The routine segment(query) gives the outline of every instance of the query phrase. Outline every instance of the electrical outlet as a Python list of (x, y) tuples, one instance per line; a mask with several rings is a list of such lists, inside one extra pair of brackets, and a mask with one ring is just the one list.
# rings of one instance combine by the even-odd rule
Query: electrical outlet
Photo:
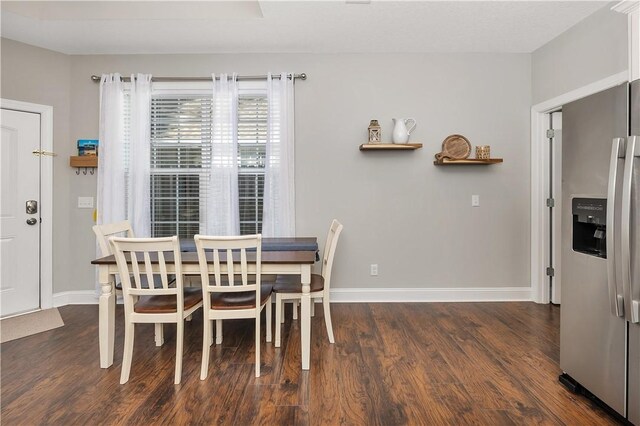
[(94, 207), (94, 198), (92, 197), (78, 197), (77, 203), (77, 207), (81, 209), (93, 209)]
[(480, 202), (479, 195), (472, 195), (472, 199), (471, 203), (472, 207), (478, 207), (480, 206)]
[(370, 267), (370, 275), (373, 276), (377, 276), (378, 274), (378, 264), (371, 264)]

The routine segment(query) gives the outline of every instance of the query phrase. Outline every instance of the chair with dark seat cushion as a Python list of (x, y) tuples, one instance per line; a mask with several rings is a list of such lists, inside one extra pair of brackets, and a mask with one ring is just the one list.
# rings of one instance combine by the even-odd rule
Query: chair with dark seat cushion
[[(271, 304), (272, 284), (262, 283), (261, 270), (261, 235), (229, 237), (218, 237), (197, 235), (194, 237), (198, 255), (201, 277), (203, 297), (203, 314), (204, 320), (202, 362), (200, 379), (205, 380), (208, 374), (210, 347), (213, 343), (212, 332), (212, 323), (216, 320), (216, 342), (221, 343), (221, 333), (222, 319), (255, 318), (255, 376), (260, 377), (260, 343), (261, 329), (260, 322), (262, 309), (266, 307), (266, 341), (271, 342)], [(250, 273), (247, 258), (247, 250), (255, 250), (255, 270)]]
[[(96, 236), (99, 247), (101, 252), (101, 256), (106, 256), (113, 255), (112, 247), (109, 242), (109, 238), (113, 236), (127, 237), (131, 238), (135, 237), (133, 230), (129, 221), (125, 220), (119, 222), (107, 224), (95, 225), (92, 228)], [(155, 324), (155, 338), (156, 346), (160, 346), (164, 343), (163, 330), (162, 324)], [(114, 285), (116, 291), (122, 291), (122, 282), (117, 279)], [(141, 277), (143, 281), (142, 286), (144, 288), (148, 288), (148, 283), (146, 283), (146, 277)], [(171, 276), (170, 279), (171, 284), (176, 279)]]
[[(321, 274), (311, 274), (310, 291), (312, 306), (315, 298), (321, 298), (324, 311), (324, 319), (330, 343), (335, 343), (330, 312), (330, 282), (332, 266), (338, 239), (343, 228), (342, 224), (334, 219), (329, 230), (323, 253)], [(300, 276), (296, 275), (278, 275), (273, 290), (276, 297), (276, 318), (275, 323), (276, 329), (275, 346), (280, 348), (281, 340), (281, 327), (284, 312), (283, 305), (284, 301), (292, 300), (298, 302), (302, 296), (302, 285)], [(298, 305), (294, 304), (294, 312)]]
[[(125, 314), (125, 341), (120, 384), (128, 382), (132, 362), (134, 338), (134, 323), (176, 323), (176, 362), (174, 383), (179, 384), (181, 380), (184, 325), (184, 320), (202, 305), (202, 294), (199, 288), (184, 288), (183, 282), (181, 253), (178, 238), (174, 236), (161, 238), (133, 238), (111, 237), (110, 240), (120, 276), (122, 280)], [(173, 258), (176, 270), (175, 285), (171, 286), (166, 266), (165, 257)], [(150, 284), (146, 288), (142, 286), (144, 276), (150, 277), (145, 281)]]

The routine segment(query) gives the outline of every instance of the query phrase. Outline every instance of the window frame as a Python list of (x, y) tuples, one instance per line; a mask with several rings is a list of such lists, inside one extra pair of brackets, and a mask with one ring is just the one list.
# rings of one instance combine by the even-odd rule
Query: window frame
[[(154, 83), (151, 94), (151, 98), (172, 97), (188, 97), (192, 96), (196, 97), (211, 96), (212, 84), (207, 82), (188, 82), (188, 86), (181, 82), (174, 83)], [(153, 176), (164, 175), (171, 176), (175, 176), (175, 184), (177, 188), (180, 183), (180, 176), (199, 175), (201, 180), (207, 173), (205, 169), (195, 170), (191, 173), (179, 173), (180, 169), (170, 169), (158, 172), (156, 168), (150, 167), (150, 175), (149, 179), (150, 189), (150, 210), (151, 232), (152, 236), (156, 236), (155, 231), (154, 211), (153, 206), (154, 199), (151, 187), (153, 184)], [(204, 228), (206, 219), (206, 198), (199, 194), (198, 199), (198, 232), (202, 232)], [(181, 223), (187, 224), (192, 222), (180, 220), (179, 208), (175, 207), (175, 219), (166, 223), (175, 223), (175, 235), (180, 235)], [(200, 181), (198, 185), (201, 190), (202, 186)], [(181, 197), (175, 197), (176, 202)], [(209, 90), (206, 89), (209, 85)], [(150, 163), (152, 158), (149, 158)]]
[[(211, 96), (213, 89), (213, 83), (208, 81), (201, 82), (153, 82), (151, 97), (176, 96)], [(263, 95), (266, 99), (267, 95), (267, 89), (266, 82), (262, 81), (240, 81), (238, 87), (238, 96), (258, 96)], [(200, 233), (204, 229), (206, 218), (206, 202), (204, 197), (200, 197), (199, 210), (201, 212), (199, 220)], [(258, 217), (257, 209), (260, 203), (256, 201), (256, 221), (252, 222), (256, 224), (256, 231), (261, 231), (262, 217), (261, 212)], [(238, 150), (238, 176), (244, 173), (239, 160), (240, 150)], [(244, 170), (245, 174), (254, 174), (258, 171), (254, 168)], [(180, 220), (176, 215), (176, 232), (178, 232)], [(150, 168), (150, 186), (154, 173), (154, 169)], [(264, 176), (266, 163), (259, 173)], [(240, 188), (238, 188), (238, 202), (240, 202)], [(152, 236), (154, 234), (154, 227), (152, 222), (151, 227)], [(242, 224), (241, 217), (238, 217), (239, 224)], [(151, 206), (150, 212), (153, 216), (153, 207)], [(262, 194), (264, 197), (264, 188)]]

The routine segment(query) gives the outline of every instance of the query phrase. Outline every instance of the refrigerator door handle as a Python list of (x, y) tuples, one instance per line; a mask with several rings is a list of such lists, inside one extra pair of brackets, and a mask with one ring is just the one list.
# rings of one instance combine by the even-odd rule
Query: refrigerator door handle
[(630, 136), (627, 140), (625, 160), (625, 165), (623, 175), (622, 198), (621, 225), (621, 249), (622, 281), (624, 294), (628, 296), (630, 314), (627, 319), (633, 323), (640, 323), (640, 315), (639, 308), (640, 304), (638, 290), (633, 288), (633, 284), (631, 281), (631, 242), (630, 237), (631, 229), (631, 201), (633, 178), (633, 170), (635, 161), (635, 157), (640, 157), (640, 149), (638, 149), (638, 137), (634, 136)]
[(607, 201), (607, 212), (606, 221), (607, 229), (606, 238), (607, 260), (607, 270), (610, 310), (613, 315), (620, 317), (624, 317), (624, 299), (623, 295), (619, 293), (616, 278), (616, 272), (615, 245), (616, 245), (614, 228), (615, 224), (616, 186), (618, 178), (618, 163), (620, 158), (624, 158), (624, 138), (614, 138), (612, 144), (610, 162)]

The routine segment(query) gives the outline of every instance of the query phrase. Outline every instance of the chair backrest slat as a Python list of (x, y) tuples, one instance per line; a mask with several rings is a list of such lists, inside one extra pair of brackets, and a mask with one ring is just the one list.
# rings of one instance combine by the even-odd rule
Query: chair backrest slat
[(160, 272), (161, 282), (162, 288), (167, 289), (168, 287), (168, 277), (166, 263), (165, 259), (164, 252), (159, 252), (158, 255), (158, 260), (160, 267)]
[[(147, 282), (150, 288), (155, 288), (155, 282), (150, 256), (148, 250), (143, 253), (144, 257), (144, 263)], [(157, 253), (160, 255), (162, 252)]]
[(338, 221), (334, 219), (329, 230), (323, 253), (322, 266), (322, 275), (324, 279), (324, 284), (325, 292), (328, 292), (330, 288), (330, 280), (334, 257), (339, 237), (344, 226)]
[[(219, 251), (217, 250), (213, 250), (214, 272), (214, 281), (217, 285), (221, 282), (221, 278), (222, 274), (221, 275), (220, 260)], [(199, 260), (204, 260), (204, 267), (205, 271), (207, 269), (206, 264), (206, 257), (201, 257), (203, 258)], [(200, 267), (201, 271), (203, 270), (203, 266), (200, 262)]]
[[(226, 252), (227, 273), (228, 281), (230, 286), (234, 286), (235, 284), (235, 274), (233, 258), (233, 253), (231, 249), (227, 249)], [(221, 285), (218, 282), (217, 285)], [(217, 252), (217, 249), (213, 249), (216, 250)]]
[(247, 260), (246, 249), (242, 248), (240, 252), (241, 258), (241, 280), (243, 286), (249, 285), (248, 284), (248, 275)]
[(142, 288), (141, 282), (141, 278), (140, 265), (138, 258), (138, 254), (134, 251), (129, 251), (131, 263), (132, 273), (134, 278), (135, 288), (139, 289)]

